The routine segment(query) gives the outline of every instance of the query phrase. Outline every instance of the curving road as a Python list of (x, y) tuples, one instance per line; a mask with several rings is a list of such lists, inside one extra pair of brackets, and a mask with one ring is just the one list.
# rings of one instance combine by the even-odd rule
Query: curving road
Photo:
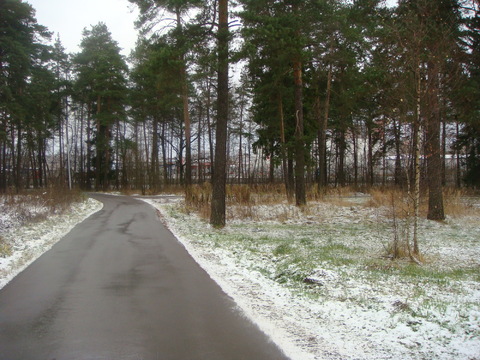
[(127, 360), (282, 360), (286, 358), (256, 326), (243, 317), (234, 304), (196, 263), (177, 240), (158, 220), (155, 209), (144, 202), (132, 198), (96, 194), (92, 196), (104, 203), (104, 208), (77, 226), (49, 251), (42, 256), (0, 291), (0, 360), (80, 360), (84, 359)]

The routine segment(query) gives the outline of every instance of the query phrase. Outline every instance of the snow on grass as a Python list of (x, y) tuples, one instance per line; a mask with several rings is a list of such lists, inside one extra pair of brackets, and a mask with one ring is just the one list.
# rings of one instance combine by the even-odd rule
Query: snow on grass
[[(387, 209), (364, 207), (362, 197), (351, 198), (347, 207), (344, 201), (337, 203), (312, 203), (302, 210), (286, 204), (231, 206), (228, 211), (229, 224), (224, 230), (216, 230), (194, 215), (186, 213), (185, 206), (174, 197), (152, 198), (145, 200), (160, 209), (168, 226), (197, 261), (251, 319), (255, 321), (293, 360), (328, 359), (445, 359), (480, 360), (480, 225), (477, 199), (473, 203), (471, 215), (448, 219), (444, 222), (420, 221), (420, 248), (427, 261), (422, 267), (401, 261), (392, 261), (384, 257), (386, 247), (392, 239), (392, 226)], [(0, 202), (0, 288), (55, 243), (77, 223), (101, 208), (101, 204), (90, 199), (83, 203), (78, 203), (65, 213), (46, 217), (41, 202), (19, 211)], [(25, 225), (25, 219), (36, 220)]]
[[(216, 230), (193, 214), (186, 213), (184, 204), (171, 204), (150, 199), (145, 200), (160, 209), (168, 226), (197, 261), (237, 304), (293, 359), (459, 359), (469, 360), (480, 359), (480, 221), (478, 213), (441, 222), (420, 221), (420, 248), (427, 261), (422, 267), (405, 262), (388, 260), (384, 255), (386, 247), (392, 239), (392, 226), (387, 209), (363, 207), (357, 199), (352, 199), (351, 206), (341, 206), (330, 203), (312, 203), (302, 211), (287, 204), (233, 206), (229, 208), (229, 224), (225, 229)], [(241, 214), (243, 219), (235, 219), (236, 214)]]
[(22, 206), (9, 206), (1, 201), (0, 210), (2, 214), (0, 218), (0, 290), (13, 278), (41, 255), (48, 250), (76, 225), (95, 212), (101, 209), (103, 205), (99, 202), (89, 198), (82, 202), (73, 203), (69, 209), (59, 214), (49, 215), (46, 207), (42, 207), (37, 204)]

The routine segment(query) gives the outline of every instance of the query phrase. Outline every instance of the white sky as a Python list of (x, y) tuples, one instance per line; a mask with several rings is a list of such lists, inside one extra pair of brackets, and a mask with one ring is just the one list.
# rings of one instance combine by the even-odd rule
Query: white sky
[(24, 0), (32, 5), (36, 11), (36, 18), (39, 24), (47, 27), (53, 34), (54, 41), (59, 33), (63, 45), (68, 53), (75, 53), (80, 51), (79, 46), (82, 38), (82, 34), (84, 27), (90, 29), (91, 25), (95, 25), (103, 21), (107, 26), (112, 35), (113, 40), (117, 41), (122, 50), (122, 54), (128, 56), (135, 45), (137, 34), (134, 25), (138, 12), (136, 8), (126, 0)]
[[(134, 24), (138, 14), (138, 9), (127, 0), (22, 0), (31, 4), (36, 11), (36, 18), (39, 24), (47, 27), (53, 34), (53, 42), (59, 34), (63, 45), (68, 53), (75, 53), (80, 51), (79, 47), (82, 37), (83, 28), (88, 28), (101, 22), (105, 23), (112, 34), (113, 40), (117, 41), (122, 50), (122, 54), (128, 56), (130, 52), (135, 46), (137, 35)], [(393, 5), (398, 0), (386, 0), (389, 5)]]

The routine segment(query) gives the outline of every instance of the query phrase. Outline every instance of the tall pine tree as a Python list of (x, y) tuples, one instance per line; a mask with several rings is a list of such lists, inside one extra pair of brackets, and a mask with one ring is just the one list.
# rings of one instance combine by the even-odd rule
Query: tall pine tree
[(107, 27), (103, 22), (88, 29), (84, 30), (81, 45), (81, 52), (75, 56), (74, 61), (77, 67), (78, 86), (86, 90), (86, 99), (89, 104), (90, 114), (95, 121), (96, 129), (94, 142), (96, 150), (95, 159), (95, 189), (100, 190), (106, 190), (110, 185), (112, 165), (112, 127), (116, 122), (124, 117), (126, 101), (126, 77), (128, 68), (124, 59), (120, 54), (120, 49), (112, 37)]

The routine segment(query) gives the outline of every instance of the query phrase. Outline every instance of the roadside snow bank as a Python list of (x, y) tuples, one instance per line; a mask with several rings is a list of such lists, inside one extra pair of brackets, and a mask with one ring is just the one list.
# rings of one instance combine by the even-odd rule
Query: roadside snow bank
[[(8, 245), (11, 250), (5, 257), (0, 257), (0, 289), (2, 288), (30, 264), (47, 251), (74, 227), (74, 226), (102, 208), (103, 204), (93, 199), (89, 198), (85, 201), (80, 203), (74, 203), (70, 209), (63, 214), (50, 216), (42, 221), (30, 223), (22, 226), (19, 225), (16, 214), (9, 214), (6, 210), (2, 215), (0, 223), (2, 226), (0, 229), (3, 242)], [(38, 209), (32, 209), (31, 212), (37, 212)]]

